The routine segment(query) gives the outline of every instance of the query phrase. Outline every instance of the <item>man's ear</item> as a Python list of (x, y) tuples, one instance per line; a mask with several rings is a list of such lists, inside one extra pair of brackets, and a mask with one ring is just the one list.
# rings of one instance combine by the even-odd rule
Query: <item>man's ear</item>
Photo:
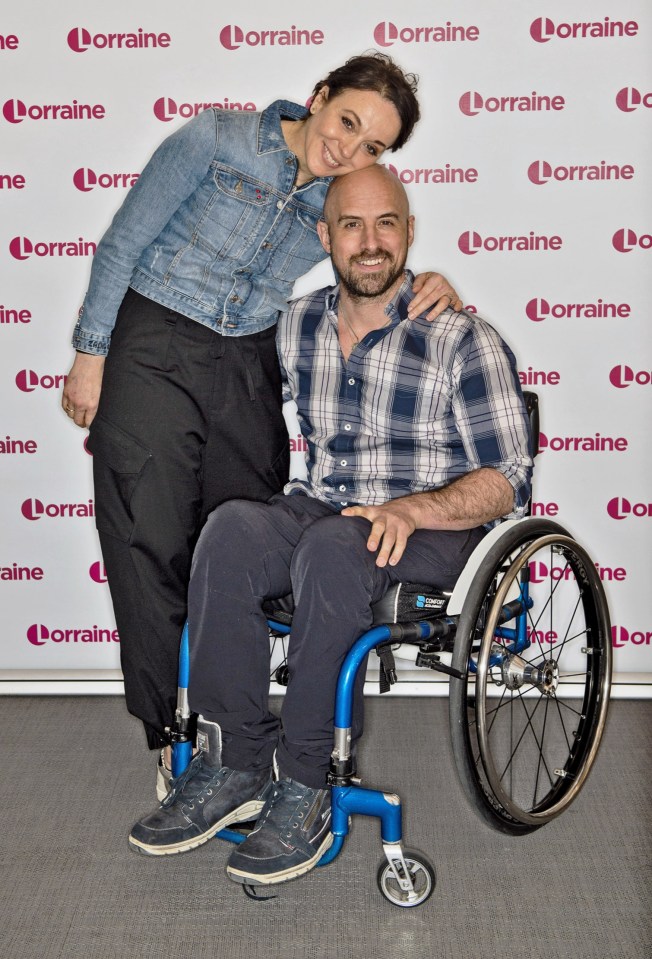
[(414, 239), (414, 235), (415, 219), (414, 215), (409, 215), (408, 220), (408, 224), (407, 239), (408, 249), (413, 243)]
[(329, 231), (327, 223), (323, 220), (319, 220), (317, 223), (317, 230), (322, 246), (329, 255), (331, 252), (331, 248)]

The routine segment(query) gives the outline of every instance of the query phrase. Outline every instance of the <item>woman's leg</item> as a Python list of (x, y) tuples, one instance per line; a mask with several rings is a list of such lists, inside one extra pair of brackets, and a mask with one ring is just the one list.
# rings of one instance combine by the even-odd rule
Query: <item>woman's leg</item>
[[(167, 741), (166, 727), (172, 724), (176, 702), (179, 639), (185, 618), (191, 556), (204, 517), (213, 506), (241, 490), (240, 495), (267, 500), (286, 479), (272, 464), (273, 457), (282, 461), (287, 442), (280, 411), (280, 389), (276, 411), (269, 412), (270, 400), (252, 401), (251, 379), (240, 356), (257, 337), (226, 339), (205, 327), (130, 291), (122, 306), (107, 359), (99, 410), (90, 432), (89, 449), (93, 452), (97, 524), (121, 642), (121, 656), (128, 710), (144, 721), (149, 744), (154, 749)], [(235, 448), (230, 438), (239, 428), (232, 420), (242, 407), (246, 412), (241, 432), (252, 440)], [(257, 412), (267, 441), (261, 452), (253, 442)]]

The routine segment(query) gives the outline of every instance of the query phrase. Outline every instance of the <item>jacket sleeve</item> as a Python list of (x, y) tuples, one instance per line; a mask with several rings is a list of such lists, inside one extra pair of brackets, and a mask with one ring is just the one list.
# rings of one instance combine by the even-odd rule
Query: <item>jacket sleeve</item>
[(215, 155), (217, 144), (217, 120), (213, 108), (203, 111), (166, 139), (155, 152), (127, 196), (98, 245), (92, 264), (89, 285), (73, 336), (72, 346), (83, 352), (103, 355), (107, 353), (117, 313), (128, 287), (135, 267), (143, 251), (154, 242), (178, 208), (197, 188), (206, 174)]

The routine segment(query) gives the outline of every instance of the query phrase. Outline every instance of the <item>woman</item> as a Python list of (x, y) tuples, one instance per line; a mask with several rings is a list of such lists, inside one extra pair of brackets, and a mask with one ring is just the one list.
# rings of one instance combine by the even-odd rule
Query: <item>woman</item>
[[(315, 86), (310, 108), (278, 100), (260, 114), (206, 109), (160, 145), (98, 246), (88, 290), (73, 339), (77, 354), (63, 393), (62, 407), (78, 426), (90, 426), (89, 450), (93, 453), (97, 524), (118, 627), (127, 707), (144, 722), (150, 748), (164, 747), (174, 714), (179, 635), (186, 615), (186, 594), (192, 550), (207, 514), (222, 502), (233, 497), (265, 500), (282, 488), (288, 476), (288, 448), (274, 338), (277, 313), (285, 308), (295, 280), (325, 256), (316, 232), (329, 179), (371, 164), (406, 142), (419, 116), (415, 78), (402, 72), (385, 54), (356, 56)], [(453, 289), (436, 274), (417, 277), (414, 313), (434, 304), (461, 306)]]

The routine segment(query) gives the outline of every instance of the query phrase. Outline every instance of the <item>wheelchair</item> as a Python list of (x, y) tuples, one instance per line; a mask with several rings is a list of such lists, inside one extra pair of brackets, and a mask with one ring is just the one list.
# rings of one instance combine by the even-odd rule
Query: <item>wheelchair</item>
[[(579, 794), (594, 764), (607, 719), (612, 665), (611, 635), (608, 605), (596, 567), (583, 547), (559, 523), (531, 517), (502, 523), (489, 532), (474, 551), (452, 591), (446, 592), (425, 584), (397, 583), (373, 609), (374, 623), (353, 645), (340, 670), (336, 694), (334, 739), (329, 780), (332, 790), (332, 844), (317, 866), (330, 864), (342, 849), (353, 813), (379, 817), (384, 858), (377, 871), (378, 889), (389, 902), (400, 907), (417, 907), (430, 897), (437, 881), (434, 867), (422, 853), (402, 847), (401, 798), (361, 786), (351, 747), (352, 705), (356, 677), (373, 649), (379, 657), (381, 692), (386, 692), (397, 680), (395, 657), (408, 658), (417, 666), (449, 675), (449, 720), (454, 761), (462, 788), (484, 823), (503, 833), (522, 836), (539, 828), (563, 813)], [(181, 643), (178, 706), (173, 730), (173, 776), (180, 775), (190, 760), (192, 750), (187, 690), (189, 675), (187, 625)], [(284, 641), (292, 629), (288, 603), (274, 600), (266, 608), (272, 642)], [(525, 393), (535, 450), (538, 438), (537, 394)], [(239, 829), (226, 829), (216, 836), (241, 843), (247, 834)], [(282, 684), (288, 684), (287, 666), (283, 663), (272, 675)], [(244, 888), (250, 897), (259, 898), (253, 889)]]

